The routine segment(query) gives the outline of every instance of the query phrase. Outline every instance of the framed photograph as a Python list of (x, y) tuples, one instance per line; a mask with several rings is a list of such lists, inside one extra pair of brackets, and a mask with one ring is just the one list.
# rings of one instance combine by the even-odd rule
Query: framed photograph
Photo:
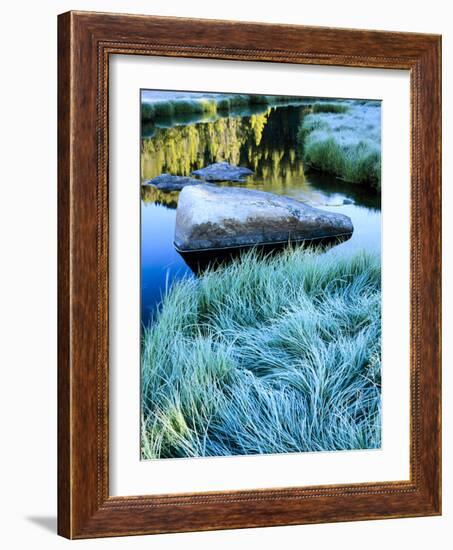
[(58, 531), (67, 539), (436, 515), (441, 514), (441, 334), (440, 330), (441, 286), (441, 38), (434, 35), (80, 12), (59, 15), (58, 195), (59, 199)]

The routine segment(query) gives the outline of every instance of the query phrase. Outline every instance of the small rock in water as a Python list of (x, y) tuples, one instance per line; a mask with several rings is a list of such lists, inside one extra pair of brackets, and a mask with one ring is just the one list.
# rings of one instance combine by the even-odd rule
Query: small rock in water
[(185, 187), (180, 194), (177, 208), (174, 244), (179, 252), (191, 252), (259, 245), (271, 245), (282, 243), (333, 239), (352, 235), (353, 226), (349, 216), (317, 209), (294, 199), (266, 192), (234, 187), (219, 187), (207, 184)]
[(178, 176), (167, 174), (163, 174), (145, 182), (144, 185), (151, 185), (159, 190), (164, 191), (178, 191), (189, 185), (196, 185), (202, 183), (200, 180), (186, 176)]
[(224, 181), (239, 182), (244, 181), (244, 178), (254, 173), (248, 168), (232, 165), (227, 162), (217, 162), (201, 169), (192, 172), (192, 175), (199, 176), (205, 180), (210, 182), (219, 181)]

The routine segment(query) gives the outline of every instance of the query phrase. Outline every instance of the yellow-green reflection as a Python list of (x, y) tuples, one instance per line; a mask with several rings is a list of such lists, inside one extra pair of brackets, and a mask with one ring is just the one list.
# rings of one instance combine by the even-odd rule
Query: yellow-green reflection
[[(194, 170), (200, 169), (213, 162), (226, 161), (232, 164), (250, 167), (256, 174), (245, 184), (255, 188), (258, 182), (268, 188), (276, 190), (286, 188), (292, 183), (302, 184), (304, 180), (303, 164), (297, 154), (295, 134), (305, 108), (299, 106), (285, 109), (268, 108), (265, 112), (241, 117), (220, 118), (189, 125), (155, 129), (153, 137), (142, 139), (141, 172), (144, 181), (164, 173), (187, 176)], [(147, 195), (144, 199), (147, 203), (151, 196)], [(291, 120), (284, 120), (290, 116)]]
[(144, 185), (141, 188), (141, 198), (143, 202), (148, 203), (152, 203), (164, 206), (175, 209), (177, 205), (179, 193), (178, 191), (162, 191), (157, 189), (153, 186), (149, 185), (150, 186)]

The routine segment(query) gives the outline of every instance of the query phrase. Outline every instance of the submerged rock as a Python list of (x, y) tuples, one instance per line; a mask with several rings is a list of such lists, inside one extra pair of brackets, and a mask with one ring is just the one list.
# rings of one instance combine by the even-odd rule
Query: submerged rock
[(178, 176), (167, 174), (163, 174), (145, 182), (144, 185), (150, 185), (161, 191), (178, 191), (189, 185), (196, 185), (201, 183), (200, 180), (193, 178), (185, 176)]
[(349, 217), (342, 214), (324, 211), (310, 206), (294, 199), (266, 192), (234, 187), (218, 187), (207, 184), (202, 184), (184, 188), (180, 195), (177, 208), (174, 245), (179, 252), (197, 252), (231, 248), (243, 248), (258, 245), (268, 246), (285, 244), (289, 242), (318, 241), (325, 239), (346, 239), (353, 233), (353, 226)]
[(219, 181), (241, 182), (249, 175), (253, 174), (253, 171), (248, 168), (232, 165), (227, 162), (217, 162), (206, 167), (192, 172), (192, 175), (199, 176), (205, 180), (210, 182)]

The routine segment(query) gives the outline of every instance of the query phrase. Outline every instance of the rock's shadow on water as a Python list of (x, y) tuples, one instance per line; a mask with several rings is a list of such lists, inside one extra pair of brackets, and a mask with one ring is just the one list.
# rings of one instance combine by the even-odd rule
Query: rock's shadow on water
[(280, 253), (285, 250), (288, 246), (296, 247), (315, 248), (320, 251), (326, 251), (350, 239), (353, 233), (338, 236), (300, 241), (274, 243), (246, 246), (194, 251), (187, 251), (179, 250), (175, 244), (175, 249), (192, 271), (197, 275), (202, 275), (208, 268), (215, 269), (218, 267), (224, 266), (239, 258), (242, 254), (253, 249), (264, 256), (275, 255)]

